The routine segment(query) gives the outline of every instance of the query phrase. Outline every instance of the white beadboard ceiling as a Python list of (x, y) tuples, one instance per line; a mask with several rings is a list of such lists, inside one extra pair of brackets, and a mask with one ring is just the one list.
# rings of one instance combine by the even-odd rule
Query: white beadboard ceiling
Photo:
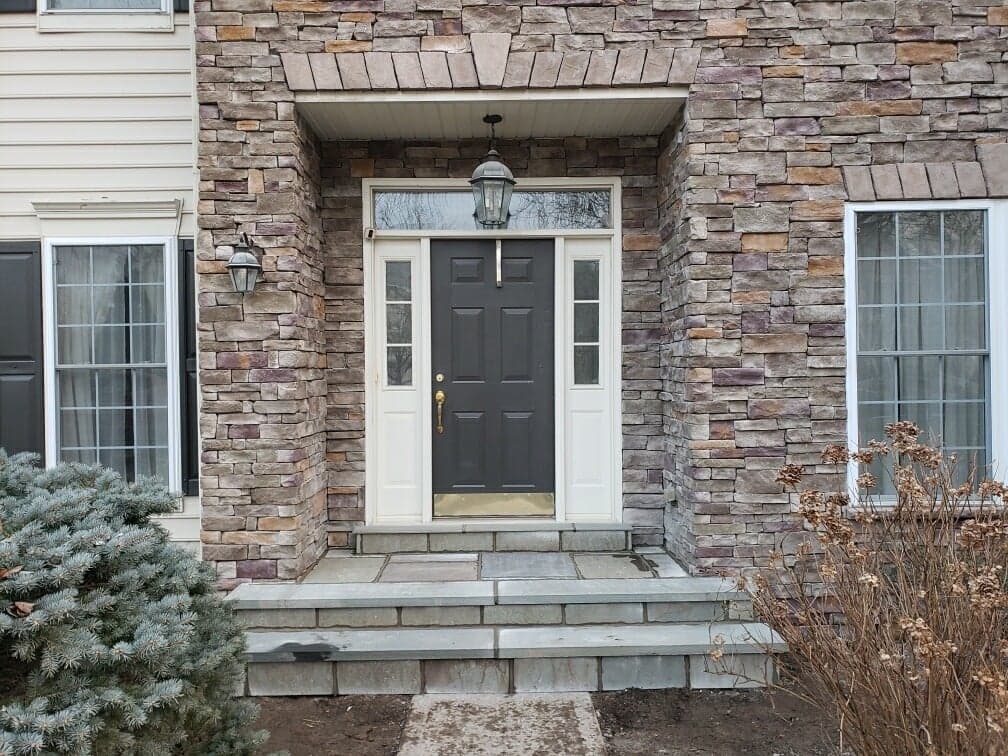
[(640, 87), (620, 89), (515, 90), (424, 92), (344, 92), (298, 93), (297, 105), (319, 137), (325, 140), (402, 140), (482, 138), (489, 135), (489, 128), (481, 120), (487, 113), (499, 113), (504, 119), (497, 129), (498, 137), (509, 139), (538, 137), (542, 138), (635, 136), (659, 134), (672, 121), (685, 99), (686, 87)]

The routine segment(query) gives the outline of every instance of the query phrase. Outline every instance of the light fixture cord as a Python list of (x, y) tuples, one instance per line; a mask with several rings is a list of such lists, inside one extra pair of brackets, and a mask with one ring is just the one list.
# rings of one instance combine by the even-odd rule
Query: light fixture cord
[(491, 121), (490, 125), (491, 133), (490, 150), (496, 150), (496, 139), (495, 130), (496, 122)]

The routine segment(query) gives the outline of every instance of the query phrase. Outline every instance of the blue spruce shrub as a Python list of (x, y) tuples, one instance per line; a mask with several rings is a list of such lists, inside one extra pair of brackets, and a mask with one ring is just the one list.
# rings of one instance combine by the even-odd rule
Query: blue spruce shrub
[(169, 541), (165, 531), (148, 518), (173, 510), (173, 499), (165, 488), (153, 482), (126, 483), (118, 474), (100, 467), (68, 464), (41, 471), (28, 454), (10, 457), (0, 450), (0, 756), (27, 754), (192, 754), (229, 756), (254, 753), (263, 737), (251, 729), (257, 707), (232, 695), (240, 675), (243, 634), (229, 607), (217, 595), (212, 570)]

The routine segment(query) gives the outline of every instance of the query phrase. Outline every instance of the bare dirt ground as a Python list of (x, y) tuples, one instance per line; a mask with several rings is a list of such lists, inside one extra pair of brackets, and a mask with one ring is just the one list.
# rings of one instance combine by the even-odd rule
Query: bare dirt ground
[(261, 750), (262, 755), (286, 751), (292, 756), (394, 756), (398, 751), (403, 728), (409, 709), (410, 696), (369, 696), (262, 698), (257, 700), (262, 709), (256, 726), (270, 731), (270, 737)]
[[(632, 691), (592, 694), (609, 756), (825, 756), (837, 753), (833, 732), (826, 730), (822, 714), (789, 696), (758, 691)], [(410, 696), (346, 696), (327, 698), (259, 698), (261, 709), (258, 726), (272, 732), (262, 751), (262, 755), (286, 751), (292, 756), (396, 756), (410, 707)]]
[(825, 729), (821, 713), (795, 698), (780, 693), (771, 695), (763, 691), (699, 691), (687, 692), (676, 690), (649, 691), (632, 690), (620, 692), (592, 694), (610, 756), (626, 756), (666, 754), (670, 756), (704, 755), (719, 756), (822, 756), (838, 752), (831, 732)]

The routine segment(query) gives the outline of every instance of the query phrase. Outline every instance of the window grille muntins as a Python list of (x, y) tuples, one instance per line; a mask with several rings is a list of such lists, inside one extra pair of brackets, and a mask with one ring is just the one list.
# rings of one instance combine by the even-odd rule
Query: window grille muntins
[(59, 244), (52, 247), (54, 303), (53, 324), (56, 449), (59, 460), (101, 464), (119, 471), (125, 478), (156, 477), (167, 483), (171, 481), (171, 398), (175, 389), (171, 381), (168, 317), (172, 310), (166, 278), (166, 246), (162, 244)]

